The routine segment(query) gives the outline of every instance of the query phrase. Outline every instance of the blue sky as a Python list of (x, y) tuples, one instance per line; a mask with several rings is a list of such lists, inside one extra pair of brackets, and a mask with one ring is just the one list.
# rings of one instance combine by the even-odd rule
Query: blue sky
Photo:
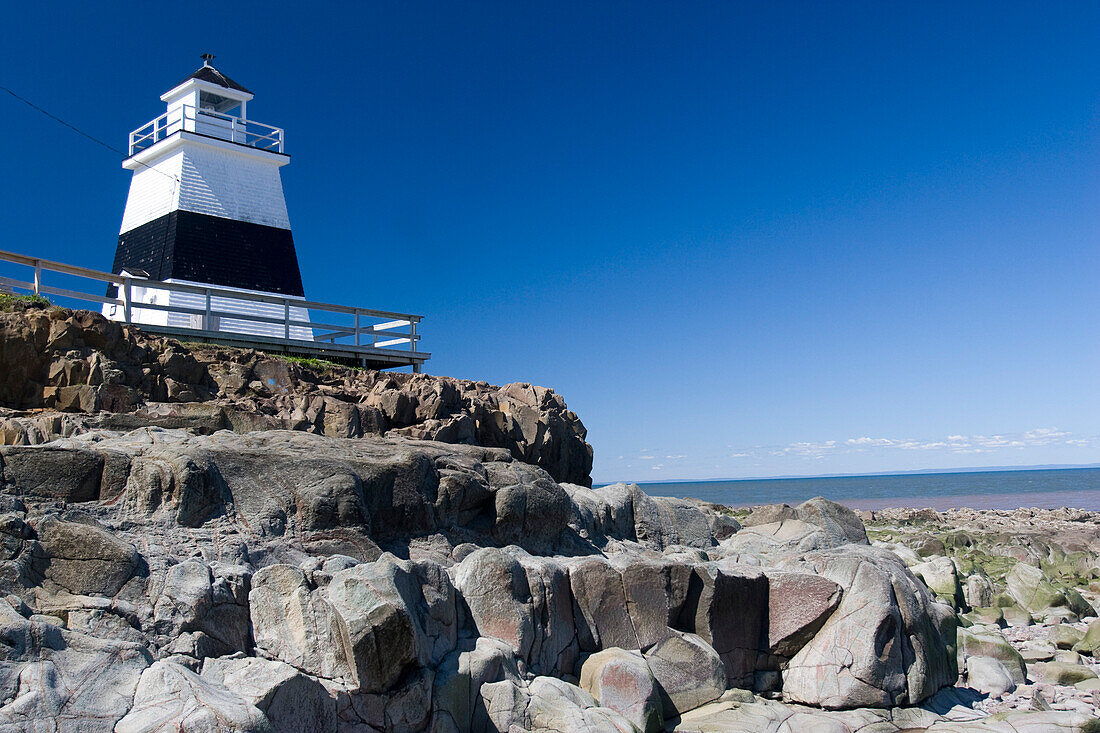
[[(199, 66), (200, 52), (217, 53), (216, 66), (257, 93), (249, 117), (285, 127), (292, 162), (282, 173), (307, 295), (322, 300), (421, 313), (431, 372), (492, 382), (529, 381), (555, 387), (586, 422), (596, 453), (596, 480), (648, 480), (1100, 461), (1100, 249), (1100, 89), (1097, 4), (715, 2), (271, 3), (227, 13), (225, 3), (177, 5), (21, 3), (6, 9), (4, 84), (94, 135), (122, 148), (128, 132), (163, 111), (158, 95)], [(105, 269), (110, 267), (129, 179), (115, 156), (4, 95), (0, 97), (0, 208), (6, 248)]]

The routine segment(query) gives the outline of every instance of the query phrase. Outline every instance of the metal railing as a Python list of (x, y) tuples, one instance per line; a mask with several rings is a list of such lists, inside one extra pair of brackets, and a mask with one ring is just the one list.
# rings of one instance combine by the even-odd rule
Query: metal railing
[(283, 152), (284, 142), (284, 131), (280, 128), (189, 105), (183, 105), (169, 111), (130, 133), (129, 138), (129, 156), (134, 155), (181, 130), (205, 135), (273, 152)]
[[(32, 280), (0, 276), (0, 292), (48, 295), (121, 308), (118, 320), (151, 331), (202, 339), (225, 340), (249, 344), (262, 349), (266, 346), (357, 359), (362, 363), (387, 363), (392, 366), (411, 365), (416, 372), (431, 354), (418, 351), (419, 335), (416, 330), (423, 316), (310, 301), (301, 298), (246, 292), (209, 285), (164, 282), (125, 274), (118, 275), (0, 250), (0, 261), (33, 268)], [(43, 275), (47, 271), (115, 286), (116, 297), (43, 284)], [(200, 296), (189, 298), (197, 307), (134, 300), (135, 288)], [(135, 311), (161, 312), (189, 317), (190, 326), (166, 326), (135, 320)], [(224, 319), (257, 325), (272, 333), (257, 335), (231, 330), (218, 330)], [(234, 310), (224, 305), (227, 300), (249, 305), (264, 304), (269, 314), (273, 305), (278, 317)], [(314, 334), (312, 340), (291, 337), (307, 328)], [(292, 311), (308, 313), (308, 319), (292, 318)], [(343, 324), (317, 320), (317, 313), (327, 320), (346, 320)], [(404, 349), (392, 348), (404, 344)]]

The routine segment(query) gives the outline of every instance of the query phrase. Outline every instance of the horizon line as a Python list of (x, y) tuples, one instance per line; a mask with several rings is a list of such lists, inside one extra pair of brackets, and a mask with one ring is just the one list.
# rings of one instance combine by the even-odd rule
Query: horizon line
[(1033, 471), (1050, 470), (1074, 470), (1094, 468), (1100, 468), (1100, 462), (1079, 464), (1046, 464), (983, 466), (963, 467), (946, 469), (942, 468), (933, 468), (856, 473), (788, 474), (740, 477), (736, 478), (724, 477), (688, 479), (640, 480), (592, 481), (594, 485), (603, 486), (621, 483), (644, 485), (652, 485), (694, 483), (716, 483), (758, 481), (833, 478), (846, 478), (923, 475), (994, 472)]

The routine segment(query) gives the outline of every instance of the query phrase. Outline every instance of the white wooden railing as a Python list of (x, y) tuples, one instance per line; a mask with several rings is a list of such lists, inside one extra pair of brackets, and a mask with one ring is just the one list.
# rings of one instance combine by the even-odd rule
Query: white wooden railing
[[(30, 281), (0, 275), (0, 291), (60, 297), (119, 308), (119, 320), (153, 332), (165, 332), (186, 337), (254, 343), (256, 348), (279, 347), (283, 350), (335, 355), (359, 360), (364, 363), (387, 363), (393, 366), (411, 365), (416, 372), (431, 355), (417, 350), (420, 335), (416, 331), (423, 316), (310, 301), (300, 298), (241, 291), (209, 285), (164, 282), (141, 277), (109, 273), (0, 250), (0, 261), (28, 267), (33, 270)], [(135, 300), (134, 291), (139, 288), (197, 295), (199, 307), (157, 303)], [(42, 274), (50, 272), (100, 283), (99, 291), (107, 290), (102, 284), (116, 288), (116, 296), (100, 295), (85, 290), (46, 285)], [(134, 319), (135, 311), (157, 311), (190, 317), (195, 326), (164, 328)], [(221, 319), (264, 325), (269, 332), (273, 325), (280, 336), (256, 336), (217, 329)], [(249, 313), (217, 304), (228, 300), (252, 305), (265, 303), (268, 314), (275, 305), (280, 317)], [(303, 329), (312, 329), (312, 340), (291, 337)], [(309, 313), (306, 320), (291, 317), (293, 311)], [(318, 315), (327, 320), (345, 320), (343, 324), (318, 320)]]
[(284, 142), (284, 129), (206, 109), (199, 109), (190, 105), (183, 105), (169, 111), (130, 133), (129, 138), (129, 155), (132, 156), (181, 130), (210, 136), (273, 152), (283, 152)]

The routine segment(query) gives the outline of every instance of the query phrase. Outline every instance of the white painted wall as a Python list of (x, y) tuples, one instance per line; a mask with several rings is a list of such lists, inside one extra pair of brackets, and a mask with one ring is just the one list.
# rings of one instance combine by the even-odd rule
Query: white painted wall
[(182, 175), (178, 209), (286, 229), (291, 229), (278, 166), (265, 159), (248, 154), (185, 143), (183, 150)]
[(175, 210), (183, 210), (285, 229), (291, 229), (278, 165), (260, 157), (185, 141), (174, 153), (148, 167), (142, 166), (134, 171), (120, 232), (124, 233)]
[(178, 182), (181, 176), (184, 154), (182, 150), (148, 167), (142, 166), (134, 171), (119, 234), (123, 234), (141, 225), (165, 215), (179, 208), (179, 189)]

